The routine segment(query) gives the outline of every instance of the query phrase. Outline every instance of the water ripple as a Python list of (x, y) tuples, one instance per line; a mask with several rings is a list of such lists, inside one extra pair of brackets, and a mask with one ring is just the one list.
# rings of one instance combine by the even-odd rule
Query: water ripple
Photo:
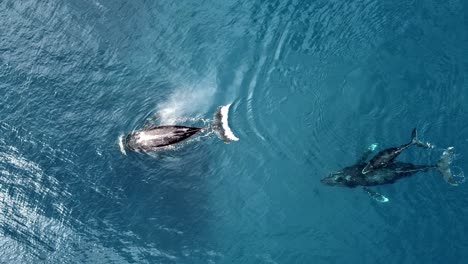
[[(369, 0), (347, 1), (258, 0), (252, 1), (136, 1), (114, 0), (56, 1), (0, 1), (0, 121), (0, 249), (0, 262), (23, 263), (224, 263), (374, 263), (385, 260), (401, 263), (448, 262), (467, 258), (463, 236), (467, 214), (465, 189), (447, 187), (436, 173), (420, 174), (393, 185), (376, 187), (392, 200), (388, 205), (376, 204), (358, 189), (329, 188), (320, 184), (320, 177), (354, 161), (370, 143), (377, 142), (382, 148), (407, 141), (412, 127), (418, 127), (421, 137), (438, 145), (431, 151), (412, 150), (400, 158), (423, 164), (434, 164), (444, 147), (454, 145), (461, 153), (468, 143), (465, 103), (467, 63), (465, 3), (461, 1), (384, 1)], [(191, 139), (176, 147), (151, 155), (121, 154), (115, 141), (121, 135), (142, 127), (148, 119), (157, 124), (205, 125), (217, 106), (232, 103), (229, 123), (240, 141), (225, 144), (209, 133)], [(462, 157), (456, 165), (467, 170)]]

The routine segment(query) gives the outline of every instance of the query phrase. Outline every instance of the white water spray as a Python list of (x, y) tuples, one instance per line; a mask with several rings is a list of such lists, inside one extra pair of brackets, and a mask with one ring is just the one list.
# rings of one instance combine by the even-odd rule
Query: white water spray
[(163, 102), (158, 105), (156, 114), (160, 124), (176, 124), (187, 120), (187, 117), (198, 117), (207, 111), (211, 105), (213, 96), (216, 91), (216, 87), (214, 83), (210, 82), (203, 82), (193, 86), (183, 86), (173, 91), (173, 93)]

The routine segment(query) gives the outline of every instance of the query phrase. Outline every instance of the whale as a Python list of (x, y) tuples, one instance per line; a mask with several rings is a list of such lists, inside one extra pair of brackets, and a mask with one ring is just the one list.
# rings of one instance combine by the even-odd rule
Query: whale
[(450, 147), (445, 149), (437, 163), (432, 165), (419, 165), (403, 162), (390, 162), (387, 166), (372, 170), (366, 174), (362, 173), (363, 168), (368, 164), (364, 162), (365, 158), (350, 166), (344, 168), (339, 171), (333, 172), (320, 180), (323, 185), (334, 186), (351, 188), (362, 187), (365, 192), (374, 200), (384, 203), (390, 201), (387, 197), (370, 188), (373, 186), (389, 184), (392, 184), (399, 180), (409, 177), (420, 172), (425, 172), (435, 170), (439, 172), (447, 183), (453, 186), (458, 186), (458, 183), (455, 178), (450, 167), (454, 154), (454, 147)]
[(425, 165), (418, 165), (405, 162), (395, 161), (398, 155), (412, 144), (416, 144), (422, 147), (430, 148), (434, 147), (429, 143), (425, 143), (416, 139), (416, 130), (414, 129), (412, 135), (412, 141), (399, 147), (391, 148), (378, 152), (375, 156), (368, 161), (369, 158), (376, 148), (377, 144), (372, 144), (357, 162), (338, 171), (332, 172), (320, 180), (323, 185), (352, 188), (361, 187), (370, 197), (379, 202), (389, 202), (388, 198), (372, 189), (370, 187), (379, 185), (392, 184), (400, 180), (411, 176), (421, 172), (426, 172), (434, 170), (440, 173), (445, 181), (452, 186), (456, 186), (460, 183), (455, 180), (455, 177), (450, 167), (455, 155), (453, 146), (445, 149), (439, 159), (435, 164)]
[(171, 145), (177, 144), (188, 139), (198, 133), (205, 131), (213, 131), (220, 139), (226, 143), (240, 140), (234, 134), (228, 124), (228, 115), (230, 104), (219, 107), (215, 111), (213, 120), (207, 127), (196, 127), (180, 125), (157, 125), (145, 126), (141, 129), (138, 129), (131, 132), (120, 138), (120, 143), (121, 150), (125, 155), (127, 150), (137, 152), (150, 152), (157, 151)]
[[(388, 184), (392, 184), (399, 180), (413, 175), (419, 172), (426, 172), (431, 170), (435, 170), (441, 173), (449, 184), (454, 185), (458, 184), (453, 180), (448, 167), (449, 165), (448, 160), (450, 158), (443, 156), (436, 165), (416, 165), (411, 163), (401, 162), (393, 162), (385, 167), (377, 169), (365, 174), (361, 173), (366, 164), (356, 164), (346, 167), (339, 171), (331, 173), (326, 177), (321, 179), (321, 183), (331, 186), (339, 186), (353, 188), (361, 186), (365, 187)], [(451, 151), (451, 148), (450, 148), (444, 151)]]
[(411, 140), (409, 143), (396, 147), (389, 148), (381, 151), (374, 156), (366, 165), (362, 170), (362, 173), (365, 174), (377, 169), (386, 167), (393, 162), (400, 153), (408, 148), (413, 145), (419, 146), (421, 147), (428, 148), (432, 145), (420, 141), (417, 137), (417, 131), (415, 127), (412, 131)]

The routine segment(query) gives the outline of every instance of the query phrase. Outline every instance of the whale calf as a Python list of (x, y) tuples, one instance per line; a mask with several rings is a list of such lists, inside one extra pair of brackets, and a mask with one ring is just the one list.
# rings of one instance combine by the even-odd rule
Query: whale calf
[(417, 137), (417, 131), (415, 127), (412, 132), (411, 141), (408, 143), (398, 147), (394, 147), (386, 149), (382, 151), (375, 155), (375, 157), (370, 160), (362, 170), (362, 173), (365, 174), (377, 169), (385, 167), (392, 163), (399, 154), (410, 146), (415, 145), (426, 148), (430, 147), (430, 144), (419, 141)]

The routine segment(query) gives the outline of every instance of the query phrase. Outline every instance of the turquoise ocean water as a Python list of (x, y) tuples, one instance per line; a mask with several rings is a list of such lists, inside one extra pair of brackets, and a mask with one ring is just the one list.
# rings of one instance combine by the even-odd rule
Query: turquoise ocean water
[[(408, 142), (412, 128), (417, 127), (422, 138), (436, 145), (432, 150), (412, 149), (398, 159), (419, 164), (434, 164), (445, 147), (454, 146), (458, 156), (454, 163), (457, 171), (467, 171), (468, 123), (468, 2), (460, 0), (363, 1), (235, 1), (217, 0), (201, 1), (43, 0), (0, 0), (0, 263), (466, 263), (468, 256), (468, 185), (448, 186), (436, 172), (420, 173), (394, 184), (374, 188), (391, 199), (389, 203), (379, 203), (369, 198), (362, 190), (323, 186), (319, 180), (330, 172), (353, 163), (370, 143), (378, 142), (380, 149)], [(150, 118), (161, 124), (199, 125), (211, 118), (217, 106), (232, 103), (228, 122), (239, 141), (225, 144), (211, 133), (197, 136), (174, 149), (152, 156), (133, 153), (123, 154), (119, 148), (119, 137), (142, 126)]]

